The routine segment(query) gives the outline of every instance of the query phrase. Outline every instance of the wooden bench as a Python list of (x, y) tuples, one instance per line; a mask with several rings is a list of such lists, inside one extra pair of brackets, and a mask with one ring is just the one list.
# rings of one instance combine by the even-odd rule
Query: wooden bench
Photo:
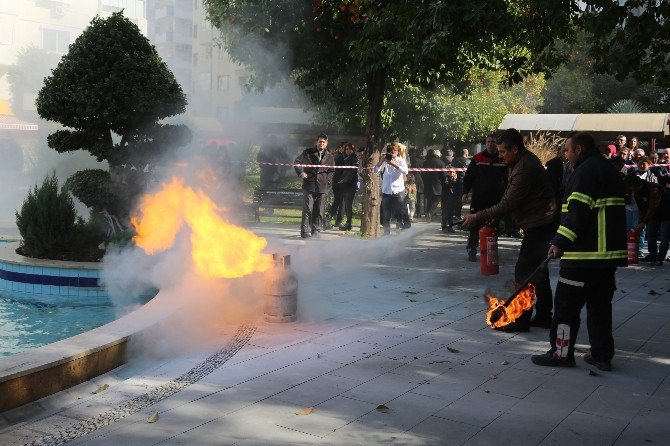
[(252, 205), (256, 222), (260, 222), (259, 208), (268, 209), (302, 209), (304, 200), (303, 191), (299, 189), (259, 189), (254, 190)]

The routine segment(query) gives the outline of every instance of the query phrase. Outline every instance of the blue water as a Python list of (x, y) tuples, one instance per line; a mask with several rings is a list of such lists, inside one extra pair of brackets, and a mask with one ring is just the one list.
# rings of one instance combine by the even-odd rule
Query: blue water
[(26, 299), (9, 297), (0, 295), (0, 356), (11, 355), (32, 348), (48, 344), (85, 332), (114, 320), (116, 316), (114, 309), (109, 299), (105, 298), (98, 298), (94, 303), (82, 303), (81, 301), (67, 302), (67, 298), (62, 298), (62, 302), (54, 303), (50, 300), (41, 301), (37, 298)]

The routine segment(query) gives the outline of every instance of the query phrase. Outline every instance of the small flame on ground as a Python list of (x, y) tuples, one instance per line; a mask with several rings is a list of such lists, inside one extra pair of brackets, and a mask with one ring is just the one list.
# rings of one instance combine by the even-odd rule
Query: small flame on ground
[(502, 317), (493, 324), (491, 322), (491, 316), (497, 309), (504, 306), (504, 300), (499, 299), (487, 292), (486, 295), (488, 302), (489, 309), (486, 316), (486, 324), (493, 327), (503, 327), (515, 321), (526, 310), (532, 308), (535, 300), (536, 294), (534, 285), (530, 284), (510, 303), (508, 307), (501, 309), (504, 313)]
[(139, 212), (131, 218), (131, 222), (137, 233), (134, 239), (135, 243), (149, 255), (164, 251), (173, 246), (177, 235), (185, 223), (191, 230), (192, 259), (199, 275), (210, 278), (239, 278), (253, 273), (267, 271), (272, 265), (272, 256), (261, 252), (267, 245), (267, 240), (243, 228), (233, 225), (219, 215), (220, 209), (204, 192), (185, 186), (182, 178), (173, 177), (169, 183), (165, 183), (159, 191), (153, 194), (144, 195), (140, 201)]

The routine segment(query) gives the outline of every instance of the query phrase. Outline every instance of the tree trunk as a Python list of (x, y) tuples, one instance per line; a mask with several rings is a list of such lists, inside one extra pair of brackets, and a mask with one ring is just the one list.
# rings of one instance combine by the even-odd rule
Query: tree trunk
[(361, 222), (361, 232), (364, 237), (375, 238), (380, 237), (380, 206), (381, 202), (380, 185), (380, 176), (373, 173), (372, 169), (379, 160), (381, 145), (381, 114), (386, 85), (387, 76), (384, 71), (379, 70), (367, 75), (366, 83), (368, 104), (366, 119), (366, 142), (367, 168), (363, 173), (363, 214)]

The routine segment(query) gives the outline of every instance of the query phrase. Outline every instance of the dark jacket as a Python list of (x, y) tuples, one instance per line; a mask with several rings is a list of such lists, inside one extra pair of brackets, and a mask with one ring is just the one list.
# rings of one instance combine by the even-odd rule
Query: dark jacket
[[(332, 183), (334, 187), (340, 185), (340, 178), (343, 173), (344, 169), (335, 169), (332, 179)], [(334, 166), (338, 166), (342, 165), (345, 155), (341, 152), (337, 152), (333, 154)]]
[(305, 150), (295, 159), (294, 164), (300, 164), (321, 165), (324, 167), (295, 167), (296, 173), (300, 176), (303, 172), (307, 174), (307, 178), (303, 179), (302, 190), (309, 192), (326, 193), (329, 185), (332, 181), (335, 168), (329, 167), (334, 165), (334, 160), (332, 155), (326, 150), (320, 162), (319, 151), (314, 147)]
[[(424, 185), (422, 177), (420, 172), (413, 172), (416, 186), (417, 190), (417, 194), (424, 194)], [(422, 168), (425, 161), (423, 158), (417, 156), (411, 160), (411, 168)]]
[[(337, 185), (343, 188), (348, 189), (350, 188), (355, 189), (358, 178), (357, 173), (357, 169), (347, 168), (349, 169), (336, 169), (335, 176), (340, 171), (340, 174), (338, 180)], [(358, 166), (358, 159), (355, 153), (348, 157), (343, 157), (340, 165), (345, 166)], [(336, 181), (334, 176), (333, 181)]]
[(595, 151), (588, 154), (576, 163), (575, 168), (566, 186), (562, 207), (561, 222), (556, 235), (551, 243), (564, 251), (560, 266), (575, 268), (588, 267), (597, 268), (627, 266), (626, 221), (624, 198), (624, 186), (621, 176), (609, 161)]
[(478, 212), (477, 216), (479, 221), (483, 222), (494, 219), (499, 219), (511, 212), (520, 228), (527, 230), (550, 223), (554, 218), (556, 207), (553, 194), (543, 165), (536, 155), (527, 150), (520, 152), (513, 166), (510, 166), (508, 184), (498, 204)]
[(508, 174), (508, 170), (498, 152), (491, 154), (486, 150), (476, 154), (468, 166), (463, 179), (463, 193), (466, 194), (472, 192), (471, 201), (471, 208), (476, 211), (482, 210), (499, 202), (504, 192)]
[[(642, 190), (635, 194), (635, 199), (639, 212), (639, 223), (647, 223), (648, 220), (657, 219), (664, 221), (670, 220), (670, 190), (656, 183), (649, 182), (645, 182)], [(651, 215), (647, 215), (651, 205)]]
[[(424, 194), (427, 196), (440, 196), (442, 192), (442, 187), (445, 182), (445, 174), (444, 170), (439, 172), (421, 172), (423, 183)], [(432, 155), (428, 155), (423, 164), (423, 168), (446, 168), (444, 163), (439, 157)]]
[[(564, 171), (563, 160), (559, 157), (554, 157), (545, 164), (547, 177), (554, 196), (557, 207), (559, 210), (562, 203), (564, 190), (563, 183), (563, 177)], [(556, 212), (556, 218), (560, 220), (560, 212)]]

